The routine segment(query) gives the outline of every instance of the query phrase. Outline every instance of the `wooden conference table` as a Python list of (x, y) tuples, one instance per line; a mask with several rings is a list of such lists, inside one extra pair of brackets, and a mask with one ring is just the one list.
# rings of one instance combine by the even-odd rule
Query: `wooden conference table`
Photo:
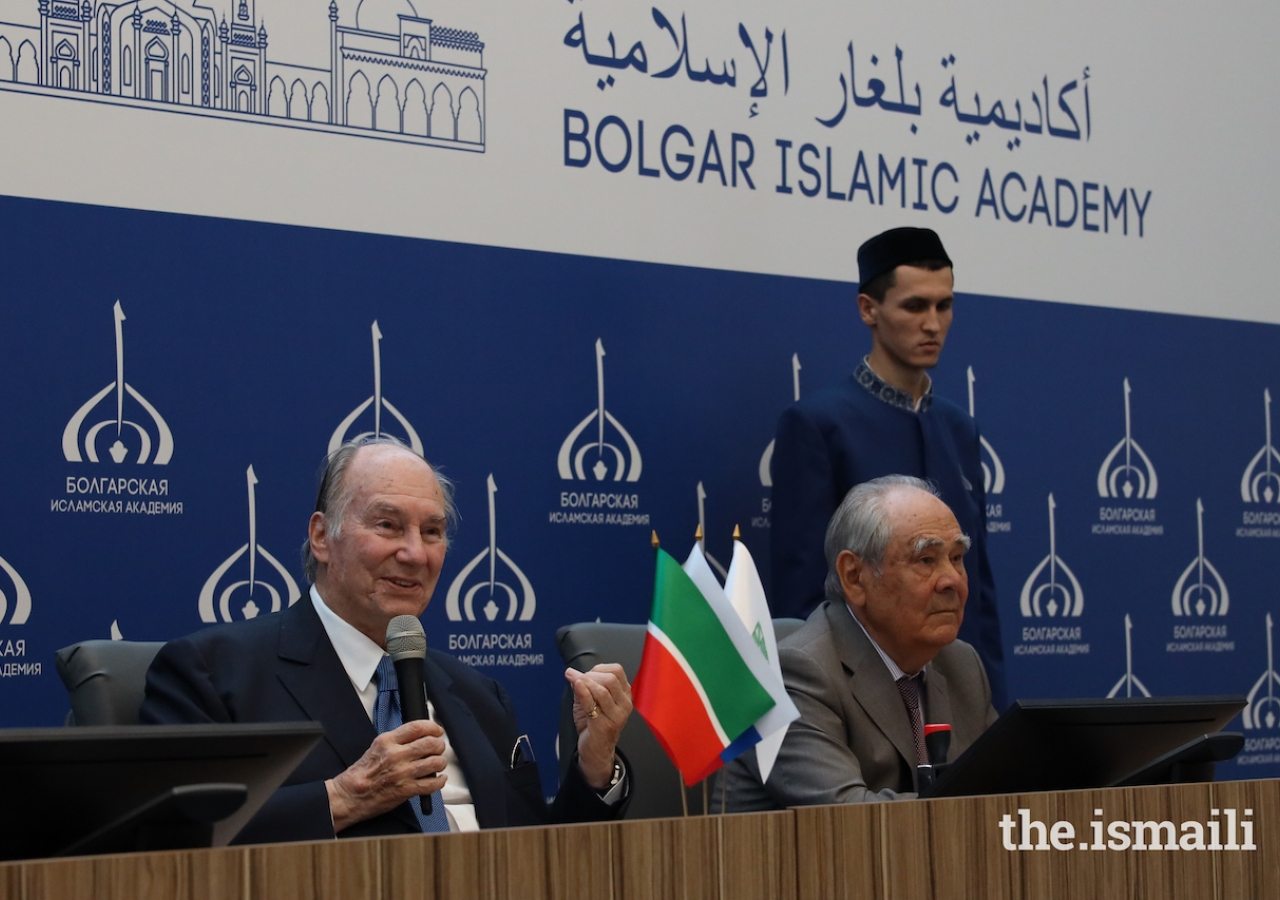
[[(485, 897), (509, 900), (687, 898), (691, 900), (838, 900), (842, 898), (1040, 900), (1147, 898), (1163, 900), (1266, 900), (1280, 896), (1280, 780), (1267, 780), (806, 808), (780, 812), (491, 831), (477, 834), (406, 837), (151, 853), (0, 864), (0, 900), (460, 900)], [(1109, 822), (1155, 821), (1217, 823), (1221, 844), (1231, 843), (1228, 808), (1240, 822), (1251, 821), (1254, 850), (1092, 850), (1096, 830), (1109, 843)], [(1074, 839), (1056, 834), (1061, 849), (1006, 849), (1006, 840), (1020, 846), (1022, 818), (1043, 822), (1046, 846), (1058, 821), (1074, 823)], [(1041, 843), (1041, 831), (1028, 827), (1028, 847)], [(1238, 823), (1235, 843), (1248, 839)], [(1016, 826), (999, 825), (1007, 813)], [(1143, 843), (1157, 839), (1144, 830)]]

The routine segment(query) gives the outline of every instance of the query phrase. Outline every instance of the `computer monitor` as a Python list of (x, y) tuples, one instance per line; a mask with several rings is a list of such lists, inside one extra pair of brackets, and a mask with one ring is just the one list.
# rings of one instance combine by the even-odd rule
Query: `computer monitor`
[[(302, 761), (323, 735), (323, 725), (315, 722), (286, 723), (78, 727), (0, 730), (0, 797), (4, 797), (4, 814), (0, 816), (0, 860), (53, 856), (79, 845), (88, 835), (102, 835), (116, 824), (128, 824), (130, 815), (181, 787), (199, 785), (245, 786), (247, 797), (237, 810), (212, 826), (211, 846), (225, 846)], [(98, 841), (95, 848), (135, 849)]]
[(1036, 700), (1018, 700), (941, 774), (927, 796), (939, 797), (1107, 787), (1116, 785), (1161, 757), (1203, 735), (1218, 732), (1246, 706), (1244, 696)]

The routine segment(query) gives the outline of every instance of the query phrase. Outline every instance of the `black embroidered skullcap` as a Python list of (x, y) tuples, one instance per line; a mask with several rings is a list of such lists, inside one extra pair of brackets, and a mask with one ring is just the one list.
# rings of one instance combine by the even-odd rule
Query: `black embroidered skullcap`
[(901, 227), (888, 230), (871, 238), (861, 245), (857, 254), (859, 269), (860, 287), (864, 287), (877, 277), (892, 271), (900, 265), (929, 260), (944, 261), (948, 266), (952, 265), (939, 237), (933, 230), (925, 228)]

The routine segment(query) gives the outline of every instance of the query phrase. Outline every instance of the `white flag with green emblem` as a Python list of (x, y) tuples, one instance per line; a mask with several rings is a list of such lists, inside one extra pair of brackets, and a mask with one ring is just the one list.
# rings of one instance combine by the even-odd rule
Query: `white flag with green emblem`
[[(780, 682), (782, 678), (771, 614), (768, 606), (763, 587), (751, 554), (740, 540), (735, 540), (733, 557), (725, 582), (725, 592), (736, 611)], [(755, 748), (762, 782), (767, 782), (791, 719), (781, 717), (777, 726), (766, 733), (764, 719), (756, 725), (762, 738)]]

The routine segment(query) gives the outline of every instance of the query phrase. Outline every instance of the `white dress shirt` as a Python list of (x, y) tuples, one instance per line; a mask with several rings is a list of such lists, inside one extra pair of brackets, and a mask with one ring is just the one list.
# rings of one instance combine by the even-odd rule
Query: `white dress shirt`
[[(382, 648), (327, 607), (314, 585), (310, 589), (310, 597), (323, 626), (371, 721), (378, 690), (374, 677), (385, 652)], [(446, 734), (444, 751), (446, 784), (436, 795), (443, 799), (451, 831), (479, 831), (479, 826), (471, 794), (456, 754)], [(434, 708), (428, 696), (428, 716), (435, 721)]]

